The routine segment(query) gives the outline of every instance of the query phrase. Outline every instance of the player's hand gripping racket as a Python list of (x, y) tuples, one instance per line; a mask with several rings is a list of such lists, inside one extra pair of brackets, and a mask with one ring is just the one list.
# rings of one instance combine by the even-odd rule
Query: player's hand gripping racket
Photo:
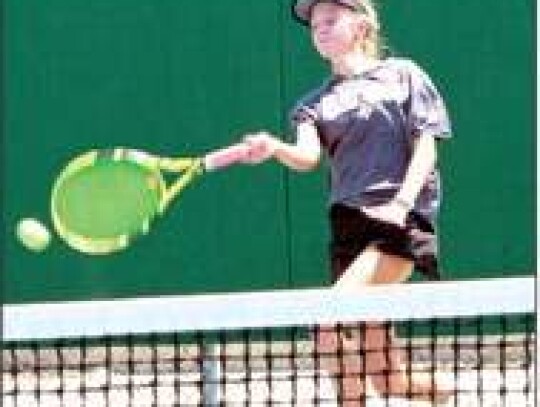
[[(51, 201), (51, 211), (53, 224), (58, 234), (70, 247), (87, 254), (106, 254), (125, 249), (136, 236), (147, 233), (151, 223), (157, 215), (162, 214), (174, 198), (193, 180), (206, 172), (213, 171), (245, 160), (248, 153), (248, 147), (241, 143), (223, 149), (214, 151), (202, 157), (190, 158), (166, 158), (154, 156), (141, 151), (122, 148), (90, 151), (77, 157), (68, 163), (53, 186)], [(179, 177), (168, 186), (164, 180), (163, 171), (180, 173)]]

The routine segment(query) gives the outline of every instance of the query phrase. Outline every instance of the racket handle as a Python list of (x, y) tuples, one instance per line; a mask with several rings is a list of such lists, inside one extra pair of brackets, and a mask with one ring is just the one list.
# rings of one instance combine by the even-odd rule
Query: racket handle
[(225, 148), (213, 151), (205, 155), (203, 159), (203, 163), (205, 171), (212, 171), (227, 167), (234, 164), (242, 162), (247, 159), (249, 152), (249, 147), (244, 143), (238, 143)]

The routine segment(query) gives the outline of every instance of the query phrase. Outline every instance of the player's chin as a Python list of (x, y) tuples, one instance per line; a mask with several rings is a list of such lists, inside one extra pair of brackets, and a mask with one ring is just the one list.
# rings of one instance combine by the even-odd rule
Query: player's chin
[(325, 46), (320, 45), (315, 47), (320, 56), (324, 59), (331, 61), (339, 59), (343, 54), (342, 50), (338, 49), (338, 48), (331, 45)]

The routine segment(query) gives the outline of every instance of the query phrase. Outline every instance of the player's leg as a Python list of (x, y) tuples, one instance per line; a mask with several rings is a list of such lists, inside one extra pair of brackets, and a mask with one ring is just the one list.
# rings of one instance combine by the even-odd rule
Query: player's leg
[[(385, 325), (374, 323), (367, 324), (361, 323), (355, 329), (351, 329), (341, 334), (339, 338), (343, 356), (343, 377), (338, 382), (343, 400), (358, 398), (365, 399), (366, 389), (366, 378), (368, 374), (376, 391), (385, 394), (389, 393), (387, 388), (380, 388), (387, 383), (386, 372), (397, 370), (397, 366), (401, 366), (402, 357), (398, 356), (399, 349), (393, 347), (393, 330), (387, 330)], [(406, 281), (412, 273), (413, 267), (412, 262), (393, 256), (388, 256), (382, 253), (374, 246), (369, 246), (356, 257), (336, 282), (334, 286), (336, 289), (359, 292), (367, 285), (396, 283)], [(355, 372), (356, 383), (351, 377), (349, 372)]]
[(383, 253), (374, 245), (370, 245), (361, 253), (355, 258), (345, 271), (334, 284), (335, 289), (357, 292), (367, 285), (384, 284), (402, 283), (408, 280), (413, 271), (413, 265), (412, 261), (396, 256), (390, 255)]
[[(357, 338), (363, 343), (359, 344), (344, 344), (344, 347), (361, 347), (365, 357), (365, 372), (377, 393), (383, 395), (391, 395), (410, 398), (444, 400), (451, 394), (450, 389), (444, 389), (430, 374), (422, 374), (418, 372), (412, 372), (411, 367), (406, 365), (408, 358), (406, 352), (400, 345), (393, 326), (386, 323), (369, 323), (364, 326), (364, 333)], [(398, 256), (381, 253), (375, 270), (370, 270), (367, 276), (363, 279), (359, 278), (360, 284), (389, 284), (405, 282), (413, 272), (413, 265), (411, 261)], [(362, 270), (354, 270), (358, 265), (356, 261), (351, 266), (351, 274), (363, 275)]]
[(363, 364), (359, 347), (353, 347), (360, 344), (360, 341), (351, 341), (346, 344), (344, 338), (349, 336), (352, 331), (357, 328), (341, 326), (327, 326), (319, 329), (316, 335), (316, 350), (319, 362), (319, 367), (332, 377), (335, 383), (340, 406), (347, 407), (361, 407), (365, 406), (366, 393), (365, 390), (365, 378), (363, 372)]
[[(361, 407), (365, 405), (366, 395), (366, 387), (364, 369), (364, 361), (362, 357), (362, 342), (359, 337), (362, 329), (358, 323), (355, 327), (345, 327), (329, 326), (321, 328), (316, 338), (316, 351), (320, 358), (320, 367), (326, 371), (335, 380), (340, 406), (347, 407)], [(353, 252), (347, 250), (332, 254), (332, 267), (334, 278), (341, 276), (334, 285), (335, 289), (347, 290), (351, 289), (356, 291), (359, 286), (366, 285), (361, 283), (363, 276), (371, 274), (370, 270), (376, 270), (380, 254), (374, 247), (369, 247), (359, 255), (355, 257)], [(353, 261), (356, 265), (354, 271), (361, 268), (364, 272), (354, 272), (342, 274), (345, 269), (352, 271), (351, 267), (347, 268)]]
[[(364, 370), (368, 362), (371, 362), (371, 369), (379, 373), (383, 367), (380, 352), (375, 353), (369, 358), (363, 360), (365, 327), (364, 323), (353, 327), (326, 327), (321, 330), (317, 338), (317, 351), (327, 357), (321, 358), (321, 365), (330, 375), (336, 379), (339, 396), (342, 406), (359, 406), (364, 405), (366, 394), (366, 387)], [(334, 256), (332, 265), (335, 275), (341, 274), (339, 278), (334, 284), (334, 289), (344, 290), (357, 292), (367, 285), (404, 281), (408, 278), (412, 271), (412, 266), (406, 269), (387, 267), (381, 268), (380, 263), (383, 258), (382, 253), (374, 246), (369, 246), (351, 261), (349, 256)], [(347, 264), (346, 272), (340, 274)], [(377, 333), (373, 331), (374, 339)]]

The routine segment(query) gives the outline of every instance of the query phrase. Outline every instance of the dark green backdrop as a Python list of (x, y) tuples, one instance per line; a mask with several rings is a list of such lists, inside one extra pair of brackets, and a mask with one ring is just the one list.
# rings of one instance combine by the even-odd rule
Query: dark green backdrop
[[(129, 250), (109, 257), (88, 257), (67, 249), (57, 241), (44, 255), (25, 252), (14, 239), (13, 230), (19, 217), (33, 216), (49, 222), (48, 206), (51, 184), (64, 163), (75, 154), (91, 148), (124, 145), (163, 154), (197, 153), (235, 141), (245, 132), (263, 128), (284, 134), (288, 131), (287, 111), (296, 98), (318, 83), (327, 71), (312, 49), (306, 30), (291, 21), (288, 0), (208, 0), (204, 2), (181, 0), (4, 0), (3, 74), (4, 109), (3, 154), (3, 293), (5, 302), (17, 302), (156, 294), (311, 286), (325, 283), (326, 271), (325, 169), (309, 174), (293, 174), (272, 163), (253, 168), (239, 167), (214, 175), (189, 189), (152, 231)], [(454, 125), (455, 139), (440, 146), (445, 187), (445, 204), (441, 219), (442, 256), (447, 277), (453, 279), (533, 273), (535, 264), (534, 103), (535, 6), (533, 0), (380, 0), (380, 10), (387, 42), (394, 54), (411, 57), (428, 70), (446, 98)]]

